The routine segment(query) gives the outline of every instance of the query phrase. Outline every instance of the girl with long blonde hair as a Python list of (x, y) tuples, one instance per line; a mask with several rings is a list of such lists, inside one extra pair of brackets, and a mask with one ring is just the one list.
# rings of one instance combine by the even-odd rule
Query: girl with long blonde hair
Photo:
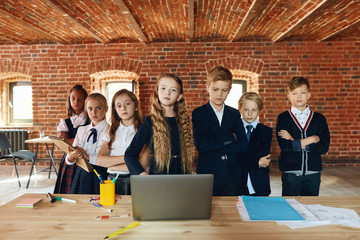
[(178, 76), (168, 73), (160, 76), (157, 82), (156, 88), (152, 96), (151, 115), (145, 118), (128, 149), (125, 154), (125, 161), (132, 175), (133, 174), (148, 174), (138, 160), (139, 155), (144, 146), (147, 145), (153, 155), (149, 167), (149, 174), (188, 174), (192, 172), (192, 165), (194, 153), (193, 140), (189, 116), (187, 112), (184, 96), (182, 80)]

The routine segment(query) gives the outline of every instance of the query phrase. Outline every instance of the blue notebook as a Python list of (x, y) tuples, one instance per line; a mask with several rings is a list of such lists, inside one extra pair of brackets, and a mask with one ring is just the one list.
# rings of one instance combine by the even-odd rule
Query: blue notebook
[(242, 196), (242, 199), (248, 213), (250, 220), (267, 221), (296, 221), (305, 220), (286, 200), (285, 198), (281, 197), (260, 197), (246, 196)]

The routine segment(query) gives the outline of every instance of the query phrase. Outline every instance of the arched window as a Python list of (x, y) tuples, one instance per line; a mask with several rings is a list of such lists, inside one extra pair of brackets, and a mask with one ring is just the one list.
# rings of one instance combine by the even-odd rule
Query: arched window
[(29, 126), (33, 121), (33, 110), (32, 89), (31, 76), (26, 75), (19, 73), (1, 73), (0, 77), (2, 97), (1, 98), (1, 119), (0, 123), (4, 126)]
[(232, 107), (237, 109), (238, 107), (238, 101), (239, 99), (242, 95), (244, 93), (247, 91), (247, 81), (238, 79), (234, 79), (232, 84), (232, 88), (225, 102), (225, 104)]

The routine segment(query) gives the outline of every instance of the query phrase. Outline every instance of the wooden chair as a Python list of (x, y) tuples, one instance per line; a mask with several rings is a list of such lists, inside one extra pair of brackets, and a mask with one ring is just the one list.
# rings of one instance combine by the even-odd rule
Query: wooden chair
[[(0, 156), (0, 159), (7, 158), (12, 158), (14, 162), (14, 165), (16, 172), (18, 180), (19, 187), (21, 187), (19, 176), (16, 163), (16, 159), (20, 159), (23, 160), (30, 159), (34, 164), (35, 158), (34, 160), (35, 155), (33, 152), (26, 150), (20, 150), (13, 153), (11, 150), (11, 146), (9, 141), (7, 137), (4, 133), (0, 133), (0, 151), (8, 150), (10, 154)], [(26, 188), (28, 188), (30, 180), (31, 174), (30, 172), (28, 183)]]

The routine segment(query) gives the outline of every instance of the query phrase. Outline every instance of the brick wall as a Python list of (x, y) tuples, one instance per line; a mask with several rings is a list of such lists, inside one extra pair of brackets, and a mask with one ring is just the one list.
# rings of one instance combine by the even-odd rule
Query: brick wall
[[(261, 71), (256, 82), (249, 81), (248, 86), (252, 89), (258, 89), (264, 100), (264, 109), (259, 119), (262, 123), (275, 128), (277, 115), (289, 108), (289, 102), (286, 98), (286, 84), (292, 76), (299, 75), (309, 77), (312, 96), (309, 103), (313, 110), (320, 112), (326, 116), (331, 133), (331, 143), (329, 152), (323, 158), (329, 160), (360, 160), (360, 109), (359, 105), (360, 97), (360, 43), (357, 39), (346, 41), (317, 42), (291, 41), (274, 43), (260, 39), (254, 39), (250, 41), (230, 43), (221, 42), (175, 43), (154, 43), (150, 44), (134, 43), (119, 43), (105, 44), (86, 43), (75, 45), (42, 44), (38, 45), (0, 45), (0, 59), (18, 60), (27, 63), (33, 63), (32, 77), (34, 122), (33, 127), (28, 129), (35, 131), (41, 127), (45, 129), (46, 134), (56, 134), (56, 127), (60, 118), (66, 118), (66, 103), (68, 91), (74, 84), (83, 84), (90, 91), (90, 76), (88, 64), (103, 59), (115, 58), (133, 59), (142, 66), (139, 72), (138, 85), (143, 112), (148, 115), (150, 108), (149, 103), (156, 79), (161, 72), (172, 72), (180, 74), (185, 83), (185, 97), (190, 110), (204, 104), (208, 98), (205, 88), (205, 83), (207, 72), (207, 63), (215, 62), (219, 59), (249, 59), (254, 63), (261, 65)], [(272, 153), (272, 158), (277, 160), (279, 149), (274, 135)], [(238, 65), (242, 68), (249, 68), (250, 65), (242, 66)], [(61, 156), (58, 151), (57, 157)]]

